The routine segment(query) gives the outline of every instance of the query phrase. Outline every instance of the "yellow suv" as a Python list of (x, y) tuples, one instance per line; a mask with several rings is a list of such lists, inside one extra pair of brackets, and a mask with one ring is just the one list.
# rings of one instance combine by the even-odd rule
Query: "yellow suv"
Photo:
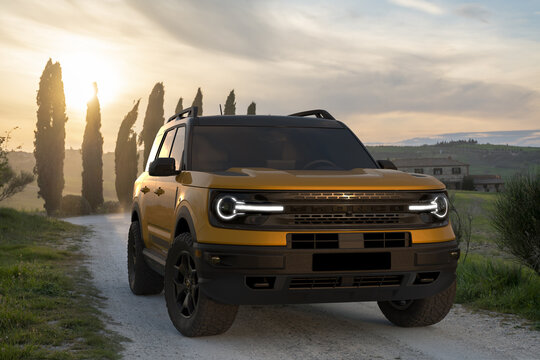
[(312, 110), (285, 116), (197, 116), (197, 107), (192, 107), (170, 118), (157, 134), (144, 173), (135, 181), (132, 213), (128, 241), (128, 271), (131, 290), (136, 295), (164, 293), (169, 315), (175, 327), (185, 336), (202, 336), (223, 333), (232, 326), (239, 304), (268, 304), (376, 301), (387, 319), (398, 326), (427, 326), (441, 321), (451, 309), (456, 289), (455, 274), (459, 252), (448, 217), (449, 204), (444, 185), (431, 176), (399, 172), (390, 161), (375, 161), (354, 133), (324, 110)]

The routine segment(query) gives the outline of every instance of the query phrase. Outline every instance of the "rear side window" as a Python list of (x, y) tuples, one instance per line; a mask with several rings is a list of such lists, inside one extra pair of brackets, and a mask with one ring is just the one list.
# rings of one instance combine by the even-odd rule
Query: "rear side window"
[(176, 135), (170, 157), (174, 158), (176, 163), (176, 170), (179, 171), (181, 170), (181, 166), (183, 157), (185, 140), (185, 127), (179, 127), (177, 130)]

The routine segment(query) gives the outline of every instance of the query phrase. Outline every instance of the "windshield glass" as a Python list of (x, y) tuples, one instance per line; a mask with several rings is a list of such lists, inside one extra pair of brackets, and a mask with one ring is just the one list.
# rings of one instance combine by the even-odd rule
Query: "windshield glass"
[(340, 128), (296, 128), (274, 127), (222, 126), (194, 126), (193, 130), (192, 155), (192, 170), (197, 171), (211, 172), (222, 171), (232, 168), (269, 168), (283, 170), (349, 170), (355, 168), (376, 168), (375, 163), (357, 139), (348, 129)]

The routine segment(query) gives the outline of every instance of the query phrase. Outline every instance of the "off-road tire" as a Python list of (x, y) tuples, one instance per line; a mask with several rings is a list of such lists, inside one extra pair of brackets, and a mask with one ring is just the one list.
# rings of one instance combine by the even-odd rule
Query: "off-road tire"
[(454, 281), (447, 289), (433, 296), (422, 299), (412, 300), (405, 305), (401, 306), (389, 301), (382, 301), (378, 302), (378, 306), (387, 319), (394, 324), (401, 327), (419, 327), (432, 325), (441, 321), (449, 312), (453, 304), (456, 292), (456, 281)]
[(144, 258), (143, 252), (144, 246), (144, 242), (141, 235), (140, 225), (138, 221), (132, 222), (129, 230), (127, 251), (128, 273), (128, 279), (131, 291), (137, 295), (143, 295), (158, 294), (162, 292), (163, 288), (163, 277), (148, 266)]
[[(192, 247), (193, 241), (190, 233), (182, 233), (176, 237), (173, 244), (168, 252), (165, 268), (165, 298), (169, 316), (173, 324), (179, 332), (188, 337), (193, 337), (217, 335), (225, 332), (232, 326), (239, 306), (220, 303), (206, 296), (198, 287), (197, 271), (194, 260)], [(189, 272), (194, 277), (183, 276), (181, 272), (189, 273), (181, 268), (188, 258), (190, 263)], [(191, 295), (194, 310), (184, 307), (184, 302), (178, 299), (185, 299)], [(185, 281), (188, 277), (187, 286)]]

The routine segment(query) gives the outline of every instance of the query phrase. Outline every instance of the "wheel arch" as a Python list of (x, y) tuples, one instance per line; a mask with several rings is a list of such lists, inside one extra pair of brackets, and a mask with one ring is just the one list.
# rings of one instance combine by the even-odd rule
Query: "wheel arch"
[(180, 209), (176, 218), (174, 236), (175, 237), (182, 233), (189, 232), (191, 235), (195, 243), (197, 240), (193, 218), (189, 210), (186, 206), (180, 207)]

